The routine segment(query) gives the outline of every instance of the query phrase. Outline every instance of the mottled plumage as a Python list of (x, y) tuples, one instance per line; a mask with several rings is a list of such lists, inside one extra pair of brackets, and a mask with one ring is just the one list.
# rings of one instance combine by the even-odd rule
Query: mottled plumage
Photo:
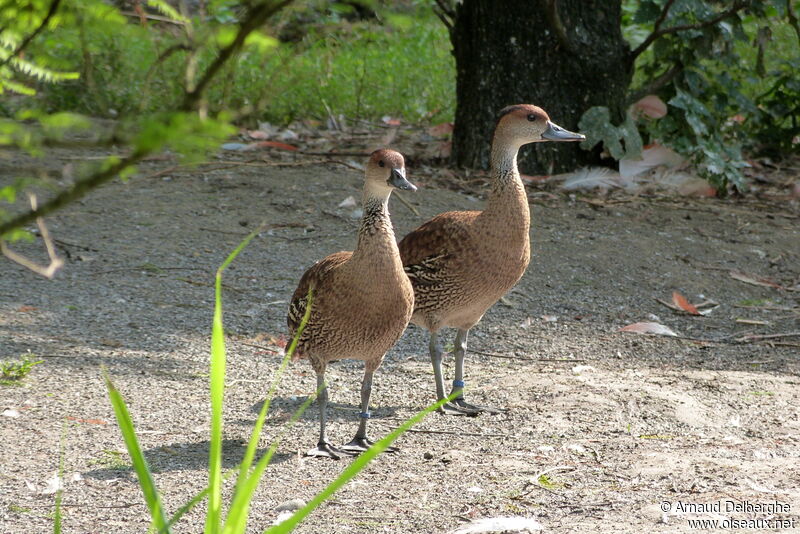
[[(404, 331), (413, 312), (413, 288), (402, 267), (388, 210), (388, 200), (393, 188), (416, 189), (405, 178), (404, 160), (399, 153), (389, 150), (381, 150), (373, 153), (367, 165), (363, 202), (363, 215), (355, 251), (331, 254), (308, 269), (302, 277), (290, 303), (287, 320), (291, 335), (295, 333), (305, 313), (308, 291), (312, 288), (312, 302), (310, 318), (298, 342), (296, 357), (309, 359), (317, 375), (320, 392), (320, 440), (317, 448), (308, 454), (337, 458), (342, 454), (365, 450), (371, 443), (366, 436), (366, 421), (369, 416), (368, 407), (373, 372), (379, 367), (383, 357)], [(365, 373), (362, 385), (362, 419), (355, 439), (341, 450), (329, 444), (325, 432), (325, 408), (327, 401), (327, 389), (324, 385), (324, 373), (328, 362), (345, 358), (365, 360)]]
[[(436, 335), (442, 327), (453, 327), (459, 330), (455, 343), (456, 377), (453, 383), (453, 392), (463, 389), (463, 364), (468, 330), (480, 321), (487, 310), (520, 280), (530, 261), (530, 213), (526, 193), (517, 168), (516, 159), (519, 148), (524, 144), (548, 140), (580, 140), (582, 136), (568, 132), (552, 123), (546, 113), (534, 105), (515, 105), (500, 111), (493, 138), (491, 155), (492, 189), (485, 211), (457, 211), (440, 214), (405, 236), (399, 245), (402, 261), (415, 291), (415, 307), (411, 322), (431, 331), (430, 351), (435, 374), (438, 399), (445, 398), (441, 366), (442, 352)], [(462, 396), (452, 405), (445, 405), (443, 412), (456, 414), (476, 414), (482, 409), (466, 404)]]

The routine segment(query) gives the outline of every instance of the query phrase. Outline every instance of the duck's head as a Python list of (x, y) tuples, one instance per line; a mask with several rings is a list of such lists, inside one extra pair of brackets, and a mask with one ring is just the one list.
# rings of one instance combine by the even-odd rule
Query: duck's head
[(389, 149), (380, 149), (375, 151), (371, 154), (366, 167), (366, 187), (378, 191), (384, 191), (388, 195), (392, 189), (397, 189), (414, 191), (418, 188), (407, 180), (403, 157), (399, 152)]
[(528, 104), (519, 104), (506, 107), (500, 111), (495, 128), (495, 139), (520, 146), (530, 143), (549, 141), (581, 141), (585, 139), (584, 135), (571, 132), (553, 123), (546, 112), (539, 107)]

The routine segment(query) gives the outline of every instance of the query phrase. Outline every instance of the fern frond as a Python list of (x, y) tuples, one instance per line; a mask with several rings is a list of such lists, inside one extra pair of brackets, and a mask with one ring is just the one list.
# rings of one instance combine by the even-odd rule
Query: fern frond
[(8, 63), (16, 70), (23, 73), (43, 81), (49, 82), (53, 82), (76, 79), (80, 78), (78, 72), (59, 72), (46, 68), (40, 66), (26, 60), (18, 58), (13, 58)]
[(165, 16), (177, 22), (190, 23), (189, 19), (183, 16), (175, 9), (164, 0), (147, 0), (147, 5), (155, 9)]
[(8, 90), (24, 95), (32, 96), (36, 94), (36, 90), (23, 84), (10, 80), (4, 80), (0, 79), (0, 94), (1, 94)]

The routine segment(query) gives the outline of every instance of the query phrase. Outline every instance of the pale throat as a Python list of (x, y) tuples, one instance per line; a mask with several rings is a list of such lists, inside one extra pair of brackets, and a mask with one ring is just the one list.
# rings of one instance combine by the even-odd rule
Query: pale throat
[(521, 144), (505, 140), (501, 138), (495, 138), (491, 150), (491, 162), (492, 184), (486, 212), (495, 215), (517, 219), (526, 227), (529, 222), (530, 214), (528, 204), (527, 195), (517, 167), (517, 155)]

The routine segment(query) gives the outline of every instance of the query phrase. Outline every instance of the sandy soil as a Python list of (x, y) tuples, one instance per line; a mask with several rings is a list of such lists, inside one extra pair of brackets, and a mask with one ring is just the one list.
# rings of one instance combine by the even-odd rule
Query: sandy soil
[[(397, 442), (402, 452), (384, 455), (309, 518), (299, 533), (447, 533), (478, 519), (509, 515), (535, 518), (546, 532), (690, 532), (692, 519), (783, 519), (800, 526), (800, 369), (798, 336), (740, 340), (743, 336), (797, 333), (800, 238), (798, 203), (619, 197), (589, 201), (531, 188), (533, 261), (521, 284), (472, 331), (467, 370), (470, 400), (507, 409), (506, 413), (466, 419), (433, 415)], [(157, 173), (175, 162), (150, 161), (128, 183), (114, 182), (48, 220), (68, 265), (50, 282), (0, 260), (0, 360), (11, 360), (29, 352), (43, 360), (19, 386), (0, 386), (0, 533), (52, 532), (53, 496), (47, 484), (58, 471), (60, 440), (65, 425), (64, 532), (146, 532), (148, 515), (105, 392), (101, 370), (105, 366), (125, 396), (168, 510), (173, 511), (204, 486), (208, 451), (207, 364), (215, 269), (239, 240), (262, 220), (273, 226), (250, 245), (226, 274), (225, 311), (229, 353), (225, 422), (225, 467), (235, 467), (281, 356), (265, 348), (284, 332), (286, 303), (302, 272), (323, 255), (354, 246), (357, 218), (339, 203), (350, 195), (359, 198), (361, 173), (339, 164), (305, 164), (292, 167), (235, 165)], [(252, 507), (251, 531), (260, 532), (277, 518), (276, 507), (292, 499), (308, 500), (348, 464), (302, 457), (317, 439), (316, 410), (310, 410), (285, 438)], [(375, 379), (372, 436), (383, 435), (435, 398), (424, 332), (412, 326), (389, 354)], [(422, 188), (415, 196), (405, 195), (420, 215), (393, 199), (393, 217), (399, 236), (438, 212), (481, 207), (477, 196), (442, 187), (442, 179), (411, 167), (409, 174)], [(333, 406), (329, 428), (333, 440), (348, 441), (356, 428), (361, 365), (347, 361), (332, 365), (328, 375)], [(280, 385), (262, 444), (263, 449), (315, 386), (308, 362), (295, 362)], [(696, 303), (710, 298), (720, 305), (706, 318), (676, 313), (654, 299), (670, 300), (674, 290)], [(682, 337), (647, 336), (617, 331), (636, 321), (659, 321)], [(782, 504), (775, 513), (726, 512), (726, 503)], [(767, 277), (787, 289), (753, 285), (730, 277), (731, 269)], [(56, 171), (92, 154), (54, 152), (48, 163)], [(201, 532), (203, 505), (179, 524), (176, 532)], [(721, 512), (688, 513), (685, 505), (720, 503)], [(41, 258), (38, 243), (17, 248)], [(20, 161), (2, 159), (6, 171)]]

